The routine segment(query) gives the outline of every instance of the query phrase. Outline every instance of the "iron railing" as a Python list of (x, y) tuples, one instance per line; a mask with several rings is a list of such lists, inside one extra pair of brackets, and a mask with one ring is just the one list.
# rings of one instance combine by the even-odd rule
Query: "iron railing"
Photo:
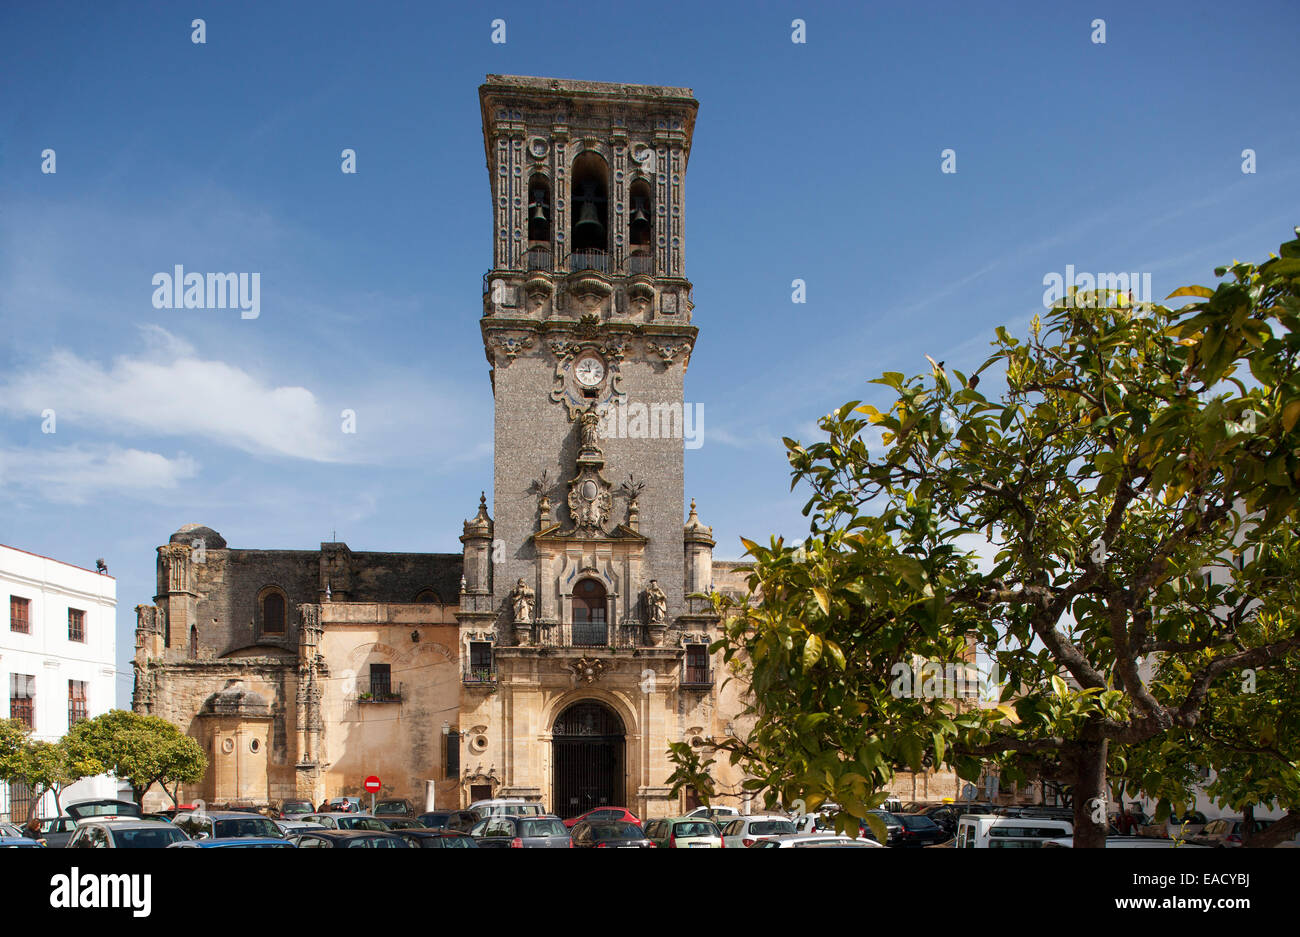
[(553, 254), (550, 248), (542, 247), (529, 248), (526, 253), (525, 266), (528, 271), (551, 271), (553, 267)]
[(380, 703), (401, 702), (403, 698), (402, 685), (399, 683), (395, 691), (389, 686), (372, 684), (371, 690), (358, 694), (358, 703)]
[(498, 673), (495, 667), (467, 667), (463, 672), (462, 683), (467, 686), (492, 686), (498, 683)]
[(599, 249), (586, 249), (572, 251), (567, 258), (567, 268), (572, 272), (591, 270), (604, 273), (609, 273), (609, 252)]

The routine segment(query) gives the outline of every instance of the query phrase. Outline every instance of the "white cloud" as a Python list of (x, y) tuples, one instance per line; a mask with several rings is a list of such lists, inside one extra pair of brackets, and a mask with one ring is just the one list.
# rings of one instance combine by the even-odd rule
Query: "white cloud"
[(339, 424), (308, 388), (276, 385), (226, 362), (199, 359), (193, 347), (155, 324), (142, 328), (145, 348), (141, 356), (119, 356), (107, 367), (67, 351), (56, 352), (37, 366), (16, 374), (0, 388), (0, 408), (14, 416), (36, 418), (46, 409), (54, 409), (61, 428), (70, 425), (119, 433), (154, 436), (193, 436), (253, 453), (279, 455), (325, 462), (340, 459)]
[(0, 450), (0, 491), (33, 491), (48, 501), (81, 504), (107, 494), (135, 493), (143, 494), (161, 489), (173, 489), (181, 481), (196, 476), (199, 467), (196, 461), (183, 453), (172, 459), (158, 453), (109, 445), (83, 446), (51, 446)]

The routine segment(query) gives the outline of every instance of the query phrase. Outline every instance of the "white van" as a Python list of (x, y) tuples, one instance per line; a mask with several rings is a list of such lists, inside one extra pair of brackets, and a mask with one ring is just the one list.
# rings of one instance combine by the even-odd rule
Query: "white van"
[(546, 813), (540, 804), (527, 801), (523, 798), (496, 798), (492, 799), (476, 801), (471, 804), (468, 809), (476, 813), (480, 819), (490, 816), (542, 816)]
[(966, 815), (959, 818), (955, 846), (959, 848), (1041, 848), (1046, 840), (1073, 837), (1073, 827), (1069, 821), (1041, 818)]

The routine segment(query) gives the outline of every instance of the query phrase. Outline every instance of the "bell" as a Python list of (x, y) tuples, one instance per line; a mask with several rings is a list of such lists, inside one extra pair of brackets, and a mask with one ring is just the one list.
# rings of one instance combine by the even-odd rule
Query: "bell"
[(583, 193), (577, 200), (579, 204), (577, 218), (574, 227), (575, 238), (585, 235), (597, 241), (603, 242), (605, 237), (605, 229), (603, 224), (600, 220), (597, 202), (602, 201), (596, 194), (595, 185), (588, 183), (583, 186)]
[(630, 215), (630, 224), (633, 225), (640, 223), (645, 224), (649, 224), (648, 201), (644, 196), (635, 196), (632, 201), (632, 205)]
[(548, 207), (545, 189), (534, 189), (531, 194), (531, 198), (529, 206), (530, 220), (545, 223), (548, 221), (547, 210)]

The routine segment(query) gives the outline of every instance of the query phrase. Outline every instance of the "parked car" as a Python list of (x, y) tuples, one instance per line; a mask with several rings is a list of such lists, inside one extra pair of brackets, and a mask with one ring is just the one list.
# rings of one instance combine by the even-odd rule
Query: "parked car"
[(404, 836), (395, 832), (364, 829), (343, 830), (335, 829), (322, 829), (299, 833), (290, 840), (298, 849), (315, 848), (413, 848)]
[(427, 829), (445, 829), (463, 832), (467, 832), (481, 819), (475, 812), (468, 810), (447, 810), (428, 812), (420, 815), (418, 819)]
[(959, 818), (965, 815), (989, 815), (994, 813), (995, 805), (986, 803), (953, 803), (927, 806), (915, 813), (926, 816), (945, 830), (951, 835), (955, 835)]
[(29, 838), (27, 832), (22, 828), (16, 824), (0, 821), (0, 837), (15, 839)]
[(388, 815), (376, 816), (377, 819), (381, 819), (389, 829), (402, 831), (416, 829), (425, 829), (424, 825), (418, 819), (407, 817)]
[(695, 817), (681, 817), (660, 819), (651, 821), (643, 828), (647, 838), (652, 840), (658, 848), (722, 848), (721, 829), (712, 821)]
[(21, 837), (9, 836), (0, 832), (0, 848), (45, 848), (45, 844), (38, 840), (27, 837)]
[[(1219, 848), (1239, 848), (1243, 844), (1245, 825), (1244, 818), (1234, 818), (1224, 817), (1206, 823), (1200, 832), (1186, 837), (1186, 842), (1190, 844)], [(1274, 822), (1266, 819), (1256, 819), (1254, 833), (1260, 833)]]
[(247, 837), (245, 838), (194, 840), (173, 843), (167, 848), (295, 848), (293, 841), (283, 838)]
[(78, 820), (91, 817), (110, 816), (124, 816), (138, 819), (142, 817), (142, 808), (134, 802), (117, 799), (98, 799), (77, 802), (66, 806), (63, 811), (69, 816)]
[(824, 832), (812, 832), (779, 835), (756, 842), (752, 848), (884, 848), (880, 843), (873, 839), (862, 837), (855, 839), (844, 835)]
[(173, 825), (185, 832), (190, 839), (199, 840), (213, 839), (256, 838), (284, 839), (284, 834), (274, 821), (260, 815), (233, 811), (181, 813), (176, 816)]
[(1065, 820), (995, 816), (965, 816), (960, 819), (955, 844), (957, 848), (1040, 848), (1045, 840), (1073, 837), (1073, 825)]
[(951, 840), (953, 836), (927, 816), (920, 814), (893, 814), (902, 827), (896, 840), (890, 842), (890, 846), (916, 848), (940, 845)]
[(405, 799), (389, 799), (378, 801), (371, 812), (376, 816), (391, 816), (416, 817), (416, 811), (410, 801)]
[(476, 841), (469, 833), (445, 829), (426, 829), (403, 830), (400, 834), (415, 848), (437, 849), (466, 848), (479, 848)]
[(311, 822), (298, 817), (293, 819), (276, 820), (272, 821), (286, 837), (290, 837), (300, 832), (323, 829), (324, 827), (317, 823)]
[(720, 824), (740, 816), (740, 811), (735, 808), (726, 806), (699, 806), (685, 814), (685, 818), (706, 819)]
[(655, 848), (655, 843), (646, 837), (640, 824), (621, 820), (585, 820), (572, 827), (572, 844), (574, 848)]
[(275, 819), (292, 819), (302, 815), (309, 814), (316, 812), (314, 807), (310, 800), (290, 800), (282, 803), (279, 808), (278, 815)]
[(481, 849), (568, 849), (574, 845), (563, 820), (551, 815), (533, 816), (508, 816), (501, 814), (483, 817), (469, 832)]
[(325, 829), (346, 830), (365, 830), (379, 832), (388, 832), (389, 828), (383, 819), (374, 816), (369, 814), (328, 812), (299, 816), (300, 820), (317, 824)]
[(319, 812), (361, 812), (363, 808), (361, 797), (339, 797), (328, 800), (321, 807)]
[(66, 848), (165, 848), (174, 843), (184, 842), (190, 839), (183, 830), (173, 824), (155, 820), (104, 817), (80, 821)]
[[(1104, 848), (1164, 848), (1201, 849), (1206, 847), (1183, 842), (1176, 839), (1167, 839), (1129, 835), (1109, 835), (1105, 841)], [(1041, 848), (1073, 848), (1073, 836), (1044, 840)]]
[(569, 831), (557, 816), (549, 815), (536, 816), (490, 815), (479, 821), (470, 831), (480, 848), (571, 848), (572, 842)]
[(775, 836), (795, 834), (795, 823), (789, 818), (778, 815), (753, 815), (738, 817), (726, 823), (721, 827), (722, 843), (723, 848), (745, 848), (753, 846), (758, 841)]
[(621, 807), (601, 807), (590, 810), (582, 815), (563, 820), (566, 827), (573, 828), (579, 823), (587, 821), (596, 822), (628, 822), (641, 826), (641, 821), (628, 809)]
[(1202, 832), (1204, 828), (1209, 822), (1205, 815), (1197, 811), (1190, 811), (1180, 816), (1172, 814), (1163, 824), (1154, 822), (1138, 827), (1138, 835), (1162, 838), (1181, 838), (1186, 840)]
[(477, 801), (471, 803), (469, 809), (477, 814), (480, 820), (489, 816), (499, 815), (514, 816), (541, 816), (546, 815), (542, 806), (538, 803), (526, 801), (522, 798), (497, 798)]
[(70, 817), (54, 817), (39, 819), (40, 827), (38, 838), (44, 841), (45, 845), (50, 848), (62, 848), (66, 846), (76, 829), (77, 819)]

